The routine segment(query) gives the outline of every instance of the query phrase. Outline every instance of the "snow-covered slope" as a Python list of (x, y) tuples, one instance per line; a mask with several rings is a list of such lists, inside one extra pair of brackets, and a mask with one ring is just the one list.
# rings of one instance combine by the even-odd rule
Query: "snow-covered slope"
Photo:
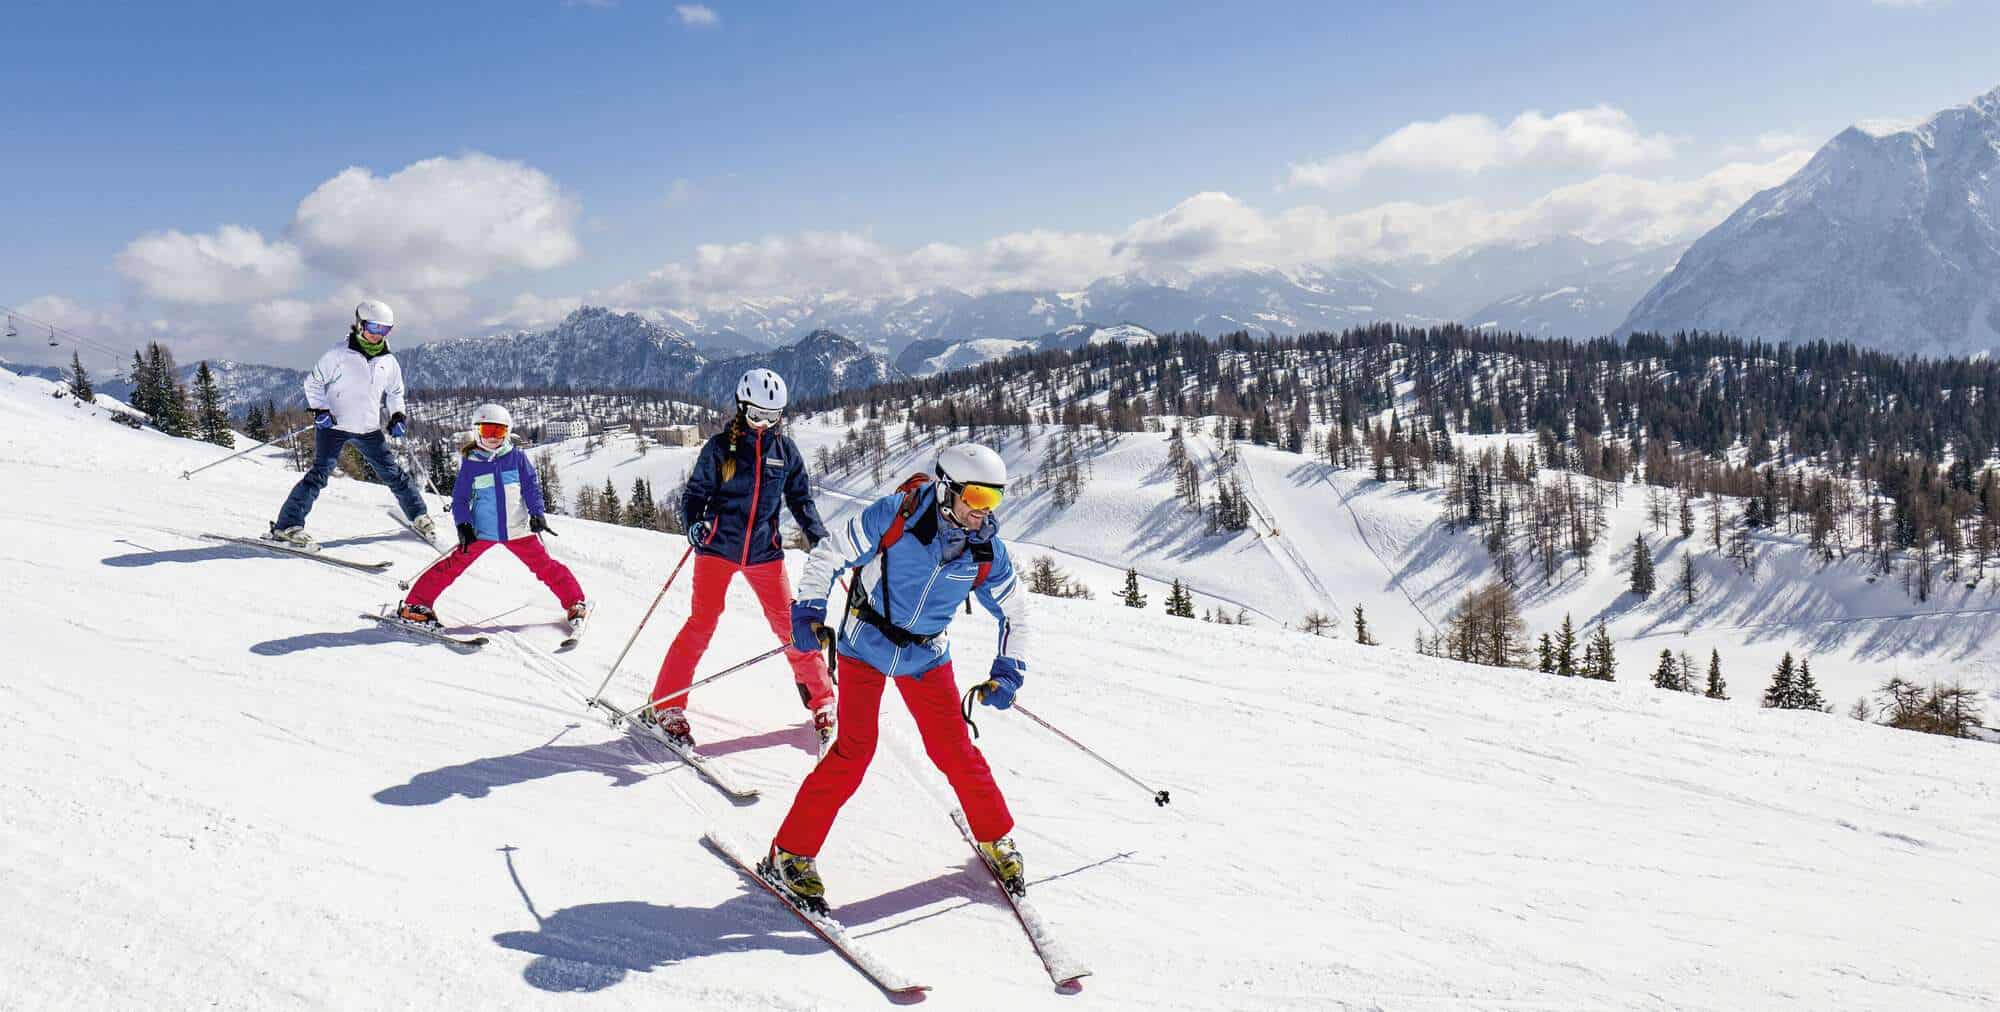
[(1692, 246), (1677, 266), (1632, 309), (1620, 332), (1704, 329), (1782, 341), (1844, 340), (1900, 354), (1969, 355), (2000, 350), (2000, 140), (2000, 88), (1959, 107), (1942, 111), (1916, 127), (1881, 131), (1852, 126), (1831, 140), (1787, 182), (1758, 194)]
[[(736, 808), (680, 768), (638, 752), (581, 707), (681, 552), (674, 538), (565, 520), (552, 544), (600, 607), (581, 651), (552, 659), (554, 602), (511, 560), (481, 561), (440, 604), (446, 618), (495, 637), (473, 657), (402, 641), (353, 616), (391, 598), (429, 552), (389, 526), (385, 490), (336, 478), (311, 521), (333, 548), (398, 563), (390, 576), (368, 576), (193, 539), (189, 531), (261, 527), (293, 476), (259, 454), (180, 482), (178, 472), (223, 451), (114, 425), (48, 394), (47, 384), (0, 373), (0, 520), (7, 675), (0, 679), (0, 976), (7, 1004), (28, 1008), (508, 1007), (881, 1008), (884, 996), (696, 841), (710, 821), (763, 839), (811, 762), (810, 735), (781, 665), (752, 669), (696, 696), (697, 731), (766, 796)], [(1080, 998), (1058, 995), (944, 814), (951, 801), (897, 704), (885, 704), (883, 749), (821, 858), (837, 913), (879, 954), (935, 987), (926, 1005), (944, 1009), (1070, 1007), (1078, 1000), (1119, 1008), (1751, 1007), (1964, 1008), (2000, 1000), (1990, 911), (2000, 902), (2000, 780), (1981, 745), (1660, 693), (1462, 666), (1276, 630), (1218, 628), (1097, 602), (1036, 601), (1041, 641), (1021, 702), (1175, 795), (1168, 809), (1014, 714), (982, 713), (980, 743), (1009, 794), (1036, 901), (1095, 970)], [(609, 691), (635, 701), (687, 605), (677, 583)], [(753, 654), (772, 642), (739, 584), (704, 670)], [(980, 613), (957, 636), (962, 679), (983, 671), (993, 628)]]

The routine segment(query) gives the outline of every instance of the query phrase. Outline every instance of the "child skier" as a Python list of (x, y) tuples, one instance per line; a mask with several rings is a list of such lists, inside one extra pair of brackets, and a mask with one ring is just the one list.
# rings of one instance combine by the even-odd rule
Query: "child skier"
[(544, 503), (536, 472), (526, 454), (511, 444), (511, 416), (501, 405), (488, 403), (474, 411), (474, 440), (464, 447), (453, 492), (452, 513), (457, 525), (458, 547), (443, 554), (418, 576), (398, 610), (400, 619), (435, 629), (440, 624), (432, 608), (436, 600), (485, 550), (502, 543), (558, 597), (573, 632), (580, 627), (588, 611), (583, 592), (571, 571), (548, 554), (537, 535), (549, 531), (544, 518)]
[[(742, 375), (737, 390), (738, 412), (728, 427), (707, 441), (686, 483), (680, 514), (696, 556), (690, 614), (663, 659), (650, 700), (660, 701), (640, 708), (639, 719), (676, 743), (691, 748), (695, 742), (685, 712), (687, 695), (665, 698), (691, 684), (695, 667), (713, 637), (732, 577), (741, 572), (757, 596), (769, 626), (782, 642), (790, 643), (789, 595), (779, 525), (780, 502), (787, 506), (811, 546), (820, 544), (827, 534), (810, 493), (803, 453), (779, 429), (787, 399), (786, 383), (774, 371), (757, 367)], [(818, 644), (795, 645), (786, 652), (803, 705), (812, 712), (815, 729), (823, 743), (832, 740), (834, 690)]]
[(824, 888), (814, 864), (838, 811), (859, 786), (876, 746), (879, 706), (886, 682), (892, 679), (915, 721), (927, 753), (953, 787), (982, 855), (1011, 892), (1025, 891), (1024, 864), (1008, 835), (1014, 823), (987, 764), (967, 734), (945, 633), (956, 609), (971, 595), (1000, 620), (998, 649), (987, 681), (971, 690), (985, 705), (1008, 709), (1025, 676), (1026, 598), (992, 512), (1002, 497), (1007, 478), (1004, 462), (988, 447), (967, 443), (946, 449), (935, 462), (936, 480), (920, 475), (844, 524), (812, 552), (802, 574), (792, 611), (794, 644), (802, 650), (833, 634), (826, 629), (827, 599), (839, 572), (850, 569), (849, 622), (837, 638), (841, 678), (837, 741), (802, 784), (760, 870), (809, 908), (823, 904)]

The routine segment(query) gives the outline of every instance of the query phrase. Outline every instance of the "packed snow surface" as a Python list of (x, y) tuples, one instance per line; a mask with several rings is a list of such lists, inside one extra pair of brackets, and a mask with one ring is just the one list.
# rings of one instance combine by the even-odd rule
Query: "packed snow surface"
[[(17, 1008), (882, 1008), (886, 997), (697, 839), (708, 824), (767, 839), (812, 761), (812, 737), (782, 664), (772, 661), (696, 694), (694, 724), (707, 749), (765, 792), (739, 808), (680, 766), (638, 749), (582, 707), (683, 550), (671, 536), (558, 519), (551, 550), (573, 566), (599, 610), (582, 648), (556, 659), (555, 601), (506, 555), (480, 562), (439, 604), (447, 622), (494, 637), (476, 656), (405, 641), (355, 616), (393, 599), (430, 552), (389, 525), (387, 490), (336, 478), (310, 519), (331, 550), (397, 563), (382, 577), (195, 539), (195, 532), (261, 530), (294, 476), (262, 452), (179, 481), (223, 450), (113, 425), (34, 382), (0, 372), (0, 571), (9, 590), (0, 694), (0, 1005)], [(884, 745), (820, 859), (836, 915), (885, 960), (931, 986), (932, 1008), (1392, 1009), (1477, 1008), (1966, 1008), (2000, 1001), (2000, 782), (1990, 745), (1899, 732), (1822, 714), (1766, 711), (1650, 690), (1470, 667), (1278, 629), (1217, 627), (1099, 601), (1035, 600), (1040, 640), (1020, 702), (1174, 797), (1168, 808), (1015, 713), (980, 712), (980, 741), (1014, 810), (1036, 903), (1093, 970), (1080, 995), (1057, 995), (1006, 907), (949, 822), (950, 797), (897, 702), (884, 702)], [(683, 573), (610, 686), (613, 698), (636, 703), (687, 605)], [(739, 582), (704, 672), (773, 644)], [(993, 628), (981, 612), (956, 631), (961, 684), (985, 672)]]

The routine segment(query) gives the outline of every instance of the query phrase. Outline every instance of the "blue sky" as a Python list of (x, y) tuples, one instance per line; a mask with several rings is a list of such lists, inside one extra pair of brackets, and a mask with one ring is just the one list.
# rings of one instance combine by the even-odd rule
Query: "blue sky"
[(307, 359), (356, 295), (377, 292), (405, 304), (410, 339), (545, 323), (581, 299), (663, 309), (827, 287), (874, 294), (944, 283), (968, 288), (1074, 284), (1113, 270), (1452, 252), (1469, 244), (1556, 231), (1648, 242), (1696, 234), (1757, 188), (1775, 183), (1836, 130), (1860, 118), (1921, 116), (2000, 86), (2000, 5), (1973, 2), (1606, 5), (1168, 3), (757, 5), (512, 0), (498, 3), (186, 4), (32, 3), (10, 7), (0, 77), (9, 112), (0, 204), (12, 241), (0, 248), (0, 301), (120, 346), (162, 332), (198, 352), (277, 362)]

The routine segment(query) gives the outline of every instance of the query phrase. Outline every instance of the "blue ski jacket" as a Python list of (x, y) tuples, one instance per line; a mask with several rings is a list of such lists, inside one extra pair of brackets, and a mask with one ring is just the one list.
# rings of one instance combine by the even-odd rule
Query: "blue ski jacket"
[(686, 528), (706, 519), (712, 523), (707, 535), (695, 545), (697, 552), (724, 558), (740, 566), (756, 565), (783, 558), (779, 508), (787, 506), (811, 544), (817, 545), (828, 535), (810, 492), (803, 454), (775, 425), (762, 431), (733, 423), (706, 443), (685, 485), (681, 505), (681, 520)]
[(455, 523), (473, 525), (477, 539), (503, 541), (531, 535), (529, 516), (543, 514), (543, 496), (535, 469), (526, 454), (513, 445), (510, 437), (508, 444), (496, 452), (488, 452), (475, 444), (464, 450), (453, 492), (452, 513)]
[[(951, 659), (947, 631), (956, 609), (973, 596), (1000, 621), (997, 654), (1027, 664), (1028, 600), (1005, 544), (999, 538), (999, 523), (990, 514), (979, 531), (966, 531), (941, 518), (934, 481), (917, 489), (918, 501), (901, 534), (883, 554), (879, 546), (905, 500), (901, 491), (880, 499), (832, 531), (810, 554), (796, 591), (797, 600), (828, 600), (839, 572), (852, 569), (857, 601), (864, 601), (874, 615), (900, 629), (901, 645), (871, 622), (849, 614), (837, 650), (891, 676), (917, 676)], [(982, 559), (991, 549), (984, 582), (979, 579)], [(835, 601), (828, 614), (837, 615), (843, 602)]]

